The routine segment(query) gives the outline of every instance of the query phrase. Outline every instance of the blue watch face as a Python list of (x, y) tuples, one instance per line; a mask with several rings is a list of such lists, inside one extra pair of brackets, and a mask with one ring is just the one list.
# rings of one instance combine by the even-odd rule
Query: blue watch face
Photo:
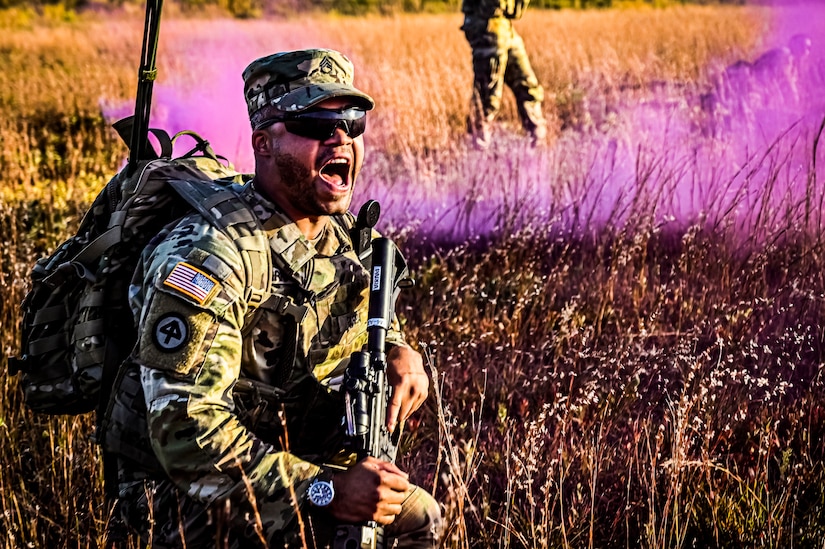
[(321, 507), (327, 506), (332, 502), (334, 495), (334, 490), (331, 482), (317, 480), (309, 485), (308, 497), (311, 503), (316, 506)]

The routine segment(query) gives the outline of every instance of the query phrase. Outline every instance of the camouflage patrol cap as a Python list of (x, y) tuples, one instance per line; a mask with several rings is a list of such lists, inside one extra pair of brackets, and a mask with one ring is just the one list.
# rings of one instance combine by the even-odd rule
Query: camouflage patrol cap
[(302, 111), (330, 98), (339, 97), (350, 97), (356, 106), (369, 110), (373, 108), (374, 102), (370, 96), (352, 86), (354, 67), (348, 58), (337, 51), (326, 49), (309, 49), (276, 53), (253, 61), (243, 72), (244, 91), (251, 123), (254, 130), (271, 117), (286, 113)]

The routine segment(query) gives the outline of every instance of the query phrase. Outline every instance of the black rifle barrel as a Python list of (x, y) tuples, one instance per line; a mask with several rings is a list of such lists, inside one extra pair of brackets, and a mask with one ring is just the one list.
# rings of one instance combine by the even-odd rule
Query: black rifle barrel
[(395, 246), (393, 242), (386, 238), (378, 238), (372, 241), (372, 273), (367, 325), (368, 337), (367, 351), (373, 356), (373, 360), (384, 360), (386, 334), (391, 326), (394, 302)]
[[(395, 461), (397, 442), (386, 426), (386, 415), (391, 390), (387, 382), (386, 335), (392, 323), (399, 282), (407, 273), (406, 265), (392, 240), (383, 237), (372, 240), (370, 289), (367, 325), (368, 339), (364, 350), (353, 353), (346, 371), (344, 381), (347, 435), (350, 449), (356, 452), (359, 459), (370, 456), (391, 462)], [(382, 527), (373, 520), (360, 524), (338, 524), (333, 544), (333, 549), (383, 549), (385, 541)]]
[(140, 66), (138, 72), (138, 79), (134, 118), (129, 146), (130, 152), (126, 174), (131, 175), (136, 168), (138, 161), (157, 157), (148, 138), (153, 85), (157, 75), (156, 63), (162, 5), (162, 0), (147, 0), (145, 22)]

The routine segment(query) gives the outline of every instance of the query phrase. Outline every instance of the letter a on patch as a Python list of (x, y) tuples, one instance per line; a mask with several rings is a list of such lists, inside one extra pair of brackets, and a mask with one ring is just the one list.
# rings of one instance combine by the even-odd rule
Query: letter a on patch
[(220, 286), (217, 280), (200, 270), (184, 262), (179, 262), (163, 282), (164, 285), (185, 295), (193, 299), (200, 305), (204, 305), (216, 293)]

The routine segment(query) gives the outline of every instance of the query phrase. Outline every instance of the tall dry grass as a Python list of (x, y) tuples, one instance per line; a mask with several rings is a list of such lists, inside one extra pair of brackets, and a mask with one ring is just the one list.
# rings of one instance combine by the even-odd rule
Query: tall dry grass
[[(433, 396), (408, 431), (400, 464), (442, 501), (447, 524), (444, 547), (821, 547), (825, 534), (822, 311), (825, 288), (821, 234), (821, 112), (813, 99), (761, 97), (708, 110), (724, 67), (767, 50), (772, 11), (738, 7), (693, 7), (662, 10), (529, 12), (520, 28), (547, 94), (546, 113), (556, 130), (552, 146), (535, 150), (524, 146), (509, 95), (492, 149), (473, 151), (463, 136), (472, 74), (458, 15), (287, 21), (164, 20), (162, 32), (157, 107), (172, 125), (184, 114), (212, 139), (217, 149), (243, 159), (243, 124), (221, 116), (241, 99), (236, 89), (243, 63), (270, 51), (320, 45), (341, 49), (357, 63), (357, 84), (375, 96), (379, 107), (369, 118), (368, 158), (357, 200), (378, 196), (385, 209), (383, 227), (403, 244), (418, 282), (398, 303), (410, 340), (418, 343), (434, 370)], [(98, 186), (121, 164), (126, 149), (106, 126), (114, 104), (130, 101), (142, 27), (139, 19), (23, 22), (6, 13), (0, 40), (0, 138), (2, 142), (0, 314), (4, 351), (16, 351), (17, 312), (27, 266), (69, 232)], [(89, 441), (90, 418), (38, 418), (22, 409), (15, 379), (2, 375), (0, 501), (4, 547), (93, 547), (102, 544), (105, 523), (98, 455)]]

